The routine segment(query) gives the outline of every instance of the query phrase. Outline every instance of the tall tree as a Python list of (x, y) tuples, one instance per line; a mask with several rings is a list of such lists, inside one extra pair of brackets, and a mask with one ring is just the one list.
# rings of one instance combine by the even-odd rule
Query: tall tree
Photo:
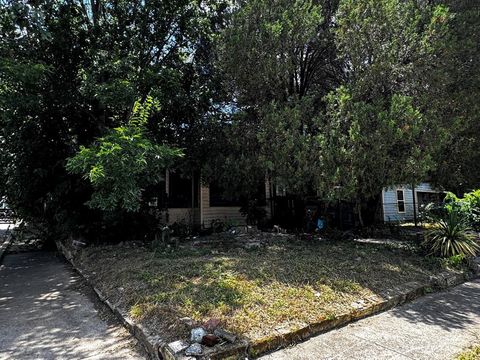
[(321, 193), (325, 196), (364, 202), (380, 193), (382, 188), (399, 183), (413, 183), (423, 180), (432, 166), (436, 132), (432, 131), (436, 119), (428, 105), (429, 96), (436, 87), (430, 73), (441, 63), (437, 57), (444, 48), (450, 16), (446, 8), (412, 0), (389, 0), (295, 1), (253, 0), (241, 4), (224, 36), (221, 51), (226, 77), (236, 108), (232, 121), (241, 134), (250, 133), (245, 129), (253, 128), (256, 135), (254, 157), (255, 163), (261, 163), (274, 182), (286, 185), (293, 194)]
[[(220, 67), (223, 71), (224, 81), (232, 102), (230, 135), (226, 140), (226, 148), (240, 149), (227, 155), (220, 175), (230, 183), (243, 178), (241, 174), (245, 170), (249, 178), (259, 182), (264, 181), (266, 174), (272, 181), (288, 186), (292, 192), (305, 193), (312, 190), (308, 183), (312, 176), (315, 163), (314, 136), (318, 130), (313, 118), (325, 105), (322, 98), (339, 84), (342, 74), (341, 63), (337, 62), (332, 29), (337, 1), (300, 0), (296, 1), (274, 0), (252, 0), (240, 2), (233, 12), (229, 25), (222, 35), (219, 48)], [(241, 163), (247, 166), (233, 168), (227, 165)]]
[(93, 188), (78, 176), (70, 175), (64, 170), (67, 157), (74, 155), (81, 145), (89, 145), (95, 139), (107, 134), (111, 128), (125, 124), (136, 99), (144, 99), (150, 94), (160, 102), (161, 110), (147, 126), (154, 140), (160, 143), (166, 142), (184, 148), (188, 159), (195, 151), (188, 151), (189, 140), (201, 138), (205, 114), (212, 109), (215, 89), (215, 82), (211, 67), (211, 42), (213, 34), (223, 22), (222, 13), (225, 7), (221, 2), (181, 0), (175, 2), (160, 0), (143, 1), (71, 0), (38, 1), (34, 2), (3, 0), (0, 9), (0, 113), (0, 162), (2, 174), (1, 193), (7, 195), (10, 205), (26, 220), (44, 221), (52, 229), (68, 222), (90, 224), (92, 213), (83, 205), (90, 197)]
[(322, 145), (321, 160), (324, 172), (319, 178), (319, 185), (327, 192), (334, 190), (335, 195), (348, 199), (356, 199), (360, 203), (378, 195), (383, 188), (397, 184), (415, 184), (425, 179), (433, 164), (432, 158), (435, 148), (438, 125), (425, 101), (430, 98), (433, 83), (430, 74), (439, 64), (438, 55), (443, 48), (447, 37), (449, 16), (448, 10), (442, 6), (419, 5), (418, 1), (386, 0), (379, 1), (367, 0), (343, 0), (337, 16), (336, 43), (346, 68), (346, 82), (328, 97), (328, 109), (319, 139)]
[(432, 172), (432, 179), (438, 184), (449, 190), (460, 193), (480, 187), (480, 104), (478, 100), (480, 96), (480, 7), (477, 2), (465, 0), (452, 1), (451, 0), (437, 1), (448, 6), (453, 16), (450, 26), (451, 36), (441, 57), (442, 66), (438, 67), (434, 73), (442, 85), (437, 95), (431, 102), (437, 104), (439, 122), (445, 130), (442, 139), (442, 143), (435, 157), (437, 165)]

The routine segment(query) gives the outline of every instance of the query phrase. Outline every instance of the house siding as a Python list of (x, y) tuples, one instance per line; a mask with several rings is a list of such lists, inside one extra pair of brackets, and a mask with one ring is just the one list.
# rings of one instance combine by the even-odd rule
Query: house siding
[(228, 207), (210, 207), (210, 194), (208, 186), (201, 186), (201, 225), (204, 227), (210, 227), (213, 220), (231, 221), (239, 225), (245, 225), (245, 218), (240, 213), (240, 207), (236, 206)]
[[(385, 222), (406, 221), (410, 221), (414, 220), (413, 192), (411, 186), (400, 185), (392, 188), (386, 188), (382, 191), (383, 211), (383, 218)], [(418, 203), (417, 192), (430, 192), (435, 193), (442, 192), (433, 189), (429, 183), (421, 183), (415, 187), (415, 201), (418, 212)], [(402, 213), (398, 212), (397, 194), (397, 190), (404, 190), (405, 212)]]
[[(199, 207), (193, 209), (191, 208), (168, 208), (169, 219), (168, 223), (171, 224), (177, 222), (184, 222), (196, 225), (200, 225), (207, 228), (211, 226), (213, 220), (219, 220), (225, 222), (232, 222), (236, 225), (245, 225), (246, 221), (245, 217), (241, 215), (239, 206), (210, 206), (210, 191), (208, 185), (201, 185), (199, 193)], [(265, 181), (265, 191), (267, 202), (265, 208), (267, 212), (267, 217), (271, 217), (269, 181)], [(170, 177), (167, 171), (165, 185), (167, 194), (169, 191)]]
[(169, 225), (176, 222), (184, 222), (188, 224), (193, 224), (197, 225), (200, 224), (200, 209), (198, 208), (190, 209), (192, 208), (168, 208), (169, 221)]

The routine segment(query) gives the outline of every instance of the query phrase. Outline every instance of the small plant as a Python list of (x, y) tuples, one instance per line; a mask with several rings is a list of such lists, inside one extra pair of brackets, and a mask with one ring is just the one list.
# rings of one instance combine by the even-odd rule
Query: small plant
[(468, 220), (460, 206), (450, 203), (439, 209), (427, 208), (428, 217), (431, 222), (436, 225), (426, 232), (424, 245), (428, 247), (431, 255), (437, 255), (445, 258), (459, 255), (470, 256), (474, 256), (479, 252), (480, 248), (478, 241), (478, 237), (472, 230), (469, 225)]
[(227, 224), (221, 220), (219, 219), (215, 219), (211, 221), (211, 227), (213, 232), (215, 233), (219, 233), (223, 232), (227, 230)]
[(144, 312), (144, 310), (142, 306), (138, 304), (134, 305), (133, 305), (130, 310), (130, 315), (134, 318), (141, 318)]
[(459, 269), (466, 265), (467, 261), (466, 255), (462, 254), (458, 254), (460, 255), (455, 255), (448, 258), (442, 260), (443, 262), (444, 267), (445, 267), (453, 269)]
[(480, 189), (468, 193), (465, 193), (463, 198), (457, 197), (454, 193), (449, 193), (445, 196), (446, 206), (458, 206), (465, 215), (470, 226), (477, 230), (480, 230)]

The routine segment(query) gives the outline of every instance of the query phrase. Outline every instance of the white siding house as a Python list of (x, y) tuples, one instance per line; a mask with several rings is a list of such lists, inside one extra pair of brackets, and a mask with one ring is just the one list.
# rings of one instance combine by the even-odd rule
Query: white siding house
[(441, 202), (444, 197), (444, 191), (433, 188), (430, 184), (425, 182), (414, 187), (406, 185), (401, 185), (383, 189), (382, 196), (383, 220), (386, 222), (409, 221), (413, 221), (415, 212), (418, 213), (422, 206), (432, 202)]

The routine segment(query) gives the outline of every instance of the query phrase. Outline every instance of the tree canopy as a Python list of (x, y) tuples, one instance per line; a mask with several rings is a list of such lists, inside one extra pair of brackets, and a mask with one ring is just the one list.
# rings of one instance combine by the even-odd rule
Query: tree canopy
[[(23, 219), (44, 222), (51, 230), (68, 232), (79, 225), (105, 224), (130, 210), (140, 210), (144, 188), (158, 183), (165, 167), (171, 166), (189, 172), (200, 170), (205, 181), (214, 179), (233, 191), (249, 194), (268, 178), (272, 184), (282, 185), (298, 196), (313, 194), (332, 199), (367, 201), (386, 186), (429, 179), (452, 190), (465, 190), (480, 185), (479, 54), (480, 11), (473, 1), (363, 0), (308, 0), (174, 1), (42, 0), (33, 2), (5, 0), (0, 3), (0, 165), (3, 177), (0, 192)], [(158, 106), (141, 125), (132, 125), (134, 103), (142, 104), (150, 95)]]
[(90, 210), (84, 205), (91, 197), (94, 190), (89, 182), (66, 171), (66, 159), (75, 155), (82, 146), (90, 147), (97, 139), (120, 135), (115, 129), (126, 124), (136, 99), (145, 100), (148, 94), (158, 100), (160, 110), (153, 115), (145, 126), (148, 131), (152, 148), (161, 143), (185, 149), (185, 162), (199, 162), (190, 155), (201, 152), (188, 150), (198, 148), (208, 123), (205, 114), (213, 111), (218, 86), (212, 68), (212, 43), (215, 32), (222, 26), (225, 4), (217, 1), (112, 1), (54, 0), (30, 2), (7, 0), (1, 2), (0, 15), (0, 123), (0, 164), (2, 171), (1, 193), (7, 195), (9, 203), (21, 218), (45, 223), (53, 230), (66, 224), (74, 228), (80, 223), (93, 223), (91, 215), (101, 222), (104, 214)]

